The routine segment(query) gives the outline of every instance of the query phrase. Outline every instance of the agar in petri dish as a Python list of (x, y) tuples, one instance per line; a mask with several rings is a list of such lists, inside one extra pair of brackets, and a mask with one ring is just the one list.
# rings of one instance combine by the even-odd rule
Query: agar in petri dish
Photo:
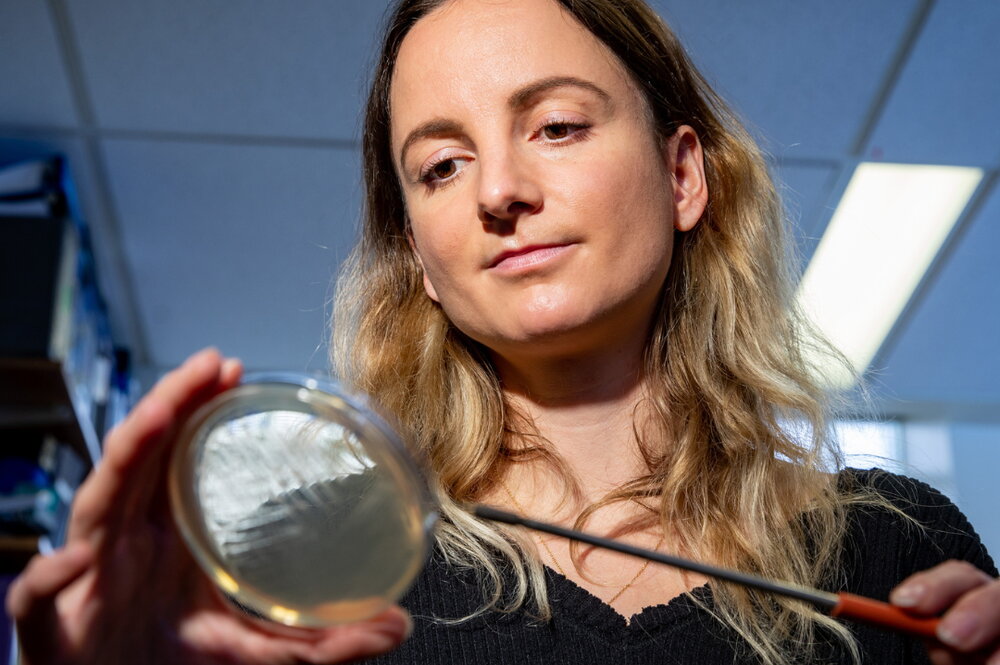
[(436, 514), (422, 476), (395, 432), (360, 399), (344, 393), (337, 384), (295, 375), (259, 376), (221, 395), (197, 412), (185, 427), (173, 453), (170, 472), (170, 495), (175, 519), (193, 555), (227, 598), (251, 615), (290, 626), (319, 627), (369, 618), (398, 600), (421, 569), (428, 554)]

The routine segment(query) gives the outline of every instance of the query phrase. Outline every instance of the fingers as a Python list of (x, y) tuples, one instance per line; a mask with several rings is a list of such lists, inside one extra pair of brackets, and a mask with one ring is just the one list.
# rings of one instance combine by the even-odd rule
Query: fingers
[(944, 643), (964, 651), (980, 650), (988, 645), (1000, 642), (1000, 582), (992, 580), (987, 583), (964, 594), (944, 616), (938, 630), (938, 636)]
[(11, 585), (8, 591), (6, 602), (7, 613), (13, 618), (20, 619), (30, 616), (37, 608), (41, 601), (49, 601), (81, 575), (92, 560), (93, 550), (83, 542), (57, 550), (49, 556), (38, 555), (34, 557), (24, 571)]
[[(932, 615), (947, 610), (944, 614), (938, 629), (938, 637), (942, 643), (962, 652), (976, 651), (1000, 643), (1000, 582), (966, 562), (950, 561), (910, 577), (893, 591), (890, 598), (893, 603), (918, 613)], [(936, 662), (948, 662), (943, 655), (935, 658)]]
[[(69, 540), (91, 537), (123, 515), (126, 510), (136, 511), (135, 499), (140, 494), (149, 495), (149, 487), (158, 485), (162, 471), (162, 465), (157, 457), (157, 444), (163, 441), (176, 423), (193, 409), (222, 390), (229, 388), (239, 381), (241, 369), (237, 361), (223, 362), (217, 351), (208, 349), (193, 356), (179, 368), (163, 378), (123, 422), (106, 437), (104, 460), (80, 489), (76, 498), (69, 530)], [(129, 497), (128, 488), (137, 496)]]
[(239, 384), (242, 378), (243, 369), (242, 364), (238, 359), (232, 358), (227, 358), (222, 365), (220, 375), (219, 386), (220, 390), (228, 390)]
[(55, 601), (57, 595), (78, 579), (87, 570), (93, 559), (93, 550), (85, 543), (79, 543), (58, 550), (50, 556), (35, 556), (25, 570), (10, 586), (6, 600), (7, 614), (17, 622), (18, 634), (25, 662), (56, 662), (51, 656), (59, 647), (59, 629), (58, 612)]
[(377, 616), (367, 620), (320, 630), (307, 629), (285, 630), (261, 630), (261, 625), (233, 615), (229, 609), (214, 617), (204, 617), (181, 627), (180, 639), (200, 653), (210, 654), (219, 660), (231, 659), (253, 664), (294, 662), (325, 664), (351, 662), (384, 653), (398, 646), (411, 633), (412, 625), (409, 615), (399, 607), (392, 607)]
[(962, 661), (964, 658), (953, 651), (940, 645), (934, 646), (928, 646), (928, 657), (933, 665), (963, 665)]
[(890, 595), (891, 603), (921, 614), (936, 614), (951, 606), (962, 594), (992, 580), (986, 573), (965, 562), (952, 560), (910, 576), (894, 589)]
[(398, 647), (412, 632), (412, 620), (406, 612), (398, 607), (392, 607), (379, 615), (367, 620), (328, 629), (317, 634), (317, 641), (298, 642), (292, 649), (294, 656), (300, 660), (310, 663), (336, 663), (351, 662), (379, 655)]

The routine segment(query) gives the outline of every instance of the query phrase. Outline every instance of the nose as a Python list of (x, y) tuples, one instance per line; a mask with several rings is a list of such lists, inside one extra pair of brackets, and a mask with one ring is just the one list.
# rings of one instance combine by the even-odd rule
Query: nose
[(524, 158), (511, 149), (494, 150), (488, 155), (480, 153), (480, 164), (478, 200), (479, 217), (482, 223), (498, 233), (513, 232), (513, 226), (521, 216), (537, 212), (542, 207), (542, 193), (541, 188)]

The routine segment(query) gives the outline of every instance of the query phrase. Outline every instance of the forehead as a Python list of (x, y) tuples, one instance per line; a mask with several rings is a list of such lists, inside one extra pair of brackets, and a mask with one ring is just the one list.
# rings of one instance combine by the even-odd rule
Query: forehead
[(533, 81), (554, 76), (573, 76), (593, 81), (611, 93), (626, 96), (633, 92), (625, 70), (610, 50), (580, 24), (554, 0), (451, 0), (418, 21), (404, 39), (397, 57), (390, 93), (394, 144), (407, 126), (437, 116), (468, 113), (475, 115), (497, 111), (497, 104), (515, 90)]

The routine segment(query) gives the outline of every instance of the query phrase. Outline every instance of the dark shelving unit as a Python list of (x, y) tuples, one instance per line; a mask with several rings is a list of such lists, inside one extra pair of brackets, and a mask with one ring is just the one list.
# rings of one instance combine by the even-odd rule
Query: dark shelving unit
[(100, 461), (102, 436), (129, 403), (128, 353), (113, 344), (107, 313), (98, 285), (87, 228), (64, 193), (72, 190), (62, 160), (57, 157), (0, 168), (0, 472), (0, 574), (17, 573), (35, 553), (62, 544), (72, 495), (87, 472)]
[(80, 457), (93, 465), (100, 458), (100, 443), (96, 427), (87, 414), (88, 406), (76, 404), (71, 382), (61, 361), (45, 359), (0, 358), (0, 430), (33, 430), (53, 435), (61, 442), (72, 447)]

